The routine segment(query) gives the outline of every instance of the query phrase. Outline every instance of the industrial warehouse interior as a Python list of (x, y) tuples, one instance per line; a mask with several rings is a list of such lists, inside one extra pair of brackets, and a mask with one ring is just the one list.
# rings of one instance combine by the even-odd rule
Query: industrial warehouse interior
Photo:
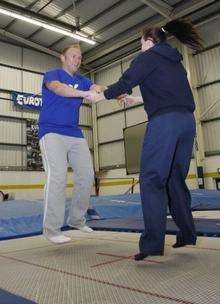
[(176, 304), (220, 304), (220, 69), (220, 1), (215, 0), (0, 0), (0, 233), (0, 304)]

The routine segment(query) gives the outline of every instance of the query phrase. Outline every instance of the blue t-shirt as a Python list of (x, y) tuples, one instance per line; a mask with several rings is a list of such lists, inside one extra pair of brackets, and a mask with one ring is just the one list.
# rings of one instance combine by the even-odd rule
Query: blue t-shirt
[(59, 81), (79, 90), (85, 91), (89, 90), (92, 84), (92, 81), (85, 77), (77, 73), (72, 76), (62, 69), (54, 69), (56, 70), (51, 70), (45, 73), (43, 80), (42, 89), (42, 98), (43, 102), (42, 107), (40, 114), (39, 121), (39, 138), (42, 138), (45, 134), (50, 133), (56, 133), (69, 136), (76, 137), (83, 137), (83, 133), (79, 127), (79, 111), (83, 101), (83, 98), (75, 97), (66, 97), (60, 96), (56, 94), (47, 88), (45, 84), (51, 81)]

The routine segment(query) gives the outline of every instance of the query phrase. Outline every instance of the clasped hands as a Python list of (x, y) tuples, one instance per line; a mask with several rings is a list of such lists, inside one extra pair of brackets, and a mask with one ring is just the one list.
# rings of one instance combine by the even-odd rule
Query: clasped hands
[[(90, 90), (85, 92), (85, 98), (93, 103), (100, 102), (98, 101), (105, 100), (105, 95), (104, 97), (103, 91), (107, 89), (107, 87), (99, 85), (93, 85), (91, 89)], [(130, 105), (141, 102), (140, 98), (125, 94), (122, 94), (116, 98), (120, 106), (126, 105)]]
[(93, 103), (95, 103), (104, 99), (105, 99), (103, 92), (103, 91), (107, 89), (107, 87), (99, 85), (94, 84), (90, 89), (90, 90), (85, 92), (85, 94), (84, 98), (85, 98)]

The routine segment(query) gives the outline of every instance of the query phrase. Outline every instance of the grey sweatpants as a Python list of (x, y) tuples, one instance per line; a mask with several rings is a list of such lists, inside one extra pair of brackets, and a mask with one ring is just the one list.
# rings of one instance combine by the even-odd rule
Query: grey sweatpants
[(67, 169), (69, 162), (73, 170), (74, 178), (73, 198), (71, 204), (67, 221), (71, 226), (78, 227), (85, 223), (85, 218), (84, 216), (89, 206), (89, 200), (94, 177), (93, 168), (91, 157), (87, 142), (84, 138), (71, 137), (53, 133), (47, 133), (40, 141), (40, 145), (44, 167), (47, 177), (44, 194), (44, 217), (43, 224), (44, 232), (49, 231), (53, 233), (59, 232), (64, 222), (66, 191)]

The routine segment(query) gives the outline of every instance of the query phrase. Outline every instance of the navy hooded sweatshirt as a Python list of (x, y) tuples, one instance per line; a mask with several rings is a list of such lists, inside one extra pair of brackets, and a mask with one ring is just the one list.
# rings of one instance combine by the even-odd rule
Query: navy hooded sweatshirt
[(193, 112), (195, 108), (192, 92), (187, 78), (187, 74), (181, 62), (183, 58), (182, 57), (178, 50), (172, 47), (167, 43), (159, 43), (148, 50), (138, 55), (131, 63), (129, 68), (124, 72), (119, 81), (109, 86), (107, 90), (104, 91), (104, 95), (106, 99), (113, 99), (124, 93), (132, 94), (132, 88), (139, 85), (141, 93), (144, 103), (144, 107), (149, 119), (157, 115), (164, 113), (176, 111), (186, 112)]

